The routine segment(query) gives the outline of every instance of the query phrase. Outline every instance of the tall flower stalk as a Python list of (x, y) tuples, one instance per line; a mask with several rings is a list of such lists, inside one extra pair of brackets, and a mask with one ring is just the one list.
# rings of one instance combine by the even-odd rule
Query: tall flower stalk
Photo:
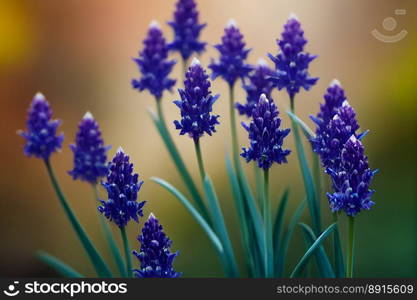
[(133, 173), (133, 165), (129, 160), (129, 156), (125, 154), (122, 148), (119, 148), (116, 154), (108, 166), (109, 170), (106, 181), (102, 183), (108, 193), (107, 201), (101, 199), (101, 204), (98, 208), (99, 212), (103, 214), (108, 219), (116, 224), (120, 229), (120, 230), (125, 252), (127, 276), (131, 277), (132, 273), (130, 249), (126, 232), (126, 227), (129, 221), (132, 220), (139, 223), (139, 217), (143, 217), (143, 213), (142, 209), (146, 201), (138, 202), (138, 193), (144, 181), (138, 181), (139, 176), (137, 173)]
[(205, 133), (211, 136), (215, 129), (215, 125), (219, 124), (218, 120), (219, 116), (212, 114), (212, 107), (220, 95), (211, 95), (209, 77), (201, 65), (197, 58), (194, 59), (185, 75), (184, 89), (178, 89), (181, 99), (173, 102), (179, 107), (181, 114), (181, 120), (174, 121), (176, 129), (180, 130), (180, 135), (188, 134), (189, 137), (193, 139), (197, 160), (202, 181), (208, 202), (211, 214), (210, 214), (213, 226), (220, 238), (225, 249), (221, 258), (224, 262), (226, 271), (229, 276), (236, 277), (238, 273), (232, 247), (225, 224), (222, 212), (215, 193), (214, 188), (209, 177), (206, 173), (201, 149), (200, 140)]
[(25, 138), (26, 142), (24, 153), (28, 156), (34, 156), (43, 160), (53, 187), (59, 201), (72, 226), (91, 261), (95, 269), (98, 276), (103, 277), (112, 277), (110, 270), (93, 244), (82, 226), (76, 217), (59, 184), (50, 160), (50, 156), (55, 152), (61, 149), (63, 138), (63, 134), (57, 135), (57, 128), (61, 122), (58, 120), (52, 120), (52, 111), (48, 102), (41, 93), (37, 93), (33, 99), (28, 113), (27, 128), (27, 132), (19, 131), (20, 135)]
[(213, 60), (209, 67), (212, 71), (212, 78), (215, 79), (220, 77), (227, 82), (229, 89), (229, 108), (231, 127), (232, 151), (236, 169), (239, 162), (239, 148), (237, 131), (236, 126), (236, 121), (234, 89), (235, 84), (238, 79), (242, 79), (246, 77), (252, 69), (251, 65), (244, 63), (251, 49), (245, 48), (246, 46), (241, 33), (234, 20), (230, 20), (226, 27), (220, 44), (217, 44), (215, 47), (220, 54), (220, 58), (216, 61)]
[[(87, 112), (79, 123), (79, 129), (76, 136), (75, 143), (70, 145), (70, 147), (74, 155), (74, 166), (72, 170), (68, 172), (74, 180), (78, 179), (89, 183), (93, 189), (94, 201), (94, 208), (100, 200), (98, 189), (98, 181), (108, 173), (107, 158), (107, 152), (110, 148), (110, 146), (105, 146), (98, 123), (90, 112)], [(121, 255), (108, 224), (102, 215), (98, 214), (100, 224), (103, 230), (104, 236), (109, 245), (109, 247), (117, 265), (121, 275), (126, 276), (126, 270)]]
[[(281, 35), (281, 39), (277, 40), (277, 44), (279, 48), (279, 52), (276, 56), (269, 54), (270, 59), (275, 63), (275, 74), (271, 76), (271, 80), (279, 90), (285, 89), (289, 96), (291, 113), (295, 115), (295, 95), (299, 92), (301, 88), (308, 90), (317, 82), (318, 78), (311, 77), (308, 72), (309, 63), (317, 57), (303, 51), (307, 41), (304, 37), (304, 33), (298, 20), (295, 15), (290, 15), (288, 20)], [(310, 170), (308, 165), (299, 130), (297, 123), (292, 118), (292, 126), (300, 167), (302, 173), (314, 229), (317, 235), (321, 233), (320, 211), (318, 209), (318, 203), (316, 187)]]
[(132, 79), (132, 86), (140, 91), (147, 90), (155, 97), (157, 108), (157, 116), (151, 115), (160, 134), (186, 186), (206, 220), (208, 220), (208, 213), (201, 196), (190, 174), (187, 169), (183, 160), (168, 130), (162, 107), (162, 95), (165, 90), (170, 91), (176, 82), (168, 77), (175, 63), (175, 60), (168, 60), (168, 47), (162, 32), (157, 22), (153, 21), (149, 28), (147, 38), (143, 41), (144, 46), (143, 50), (139, 53), (139, 58), (134, 59), (138, 66), (141, 74), (141, 79)]
[(212, 115), (212, 106), (218, 100), (219, 95), (212, 96), (210, 89), (211, 84), (208, 79), (209, 77), (201, 65), (198, 59), (194, 58), (188, 70), (185, 75), (184, 89), (179, 89), (181, 100), (174, 101), (180, 110), (181, 114), (181, 120), (173, 121), (177, 130), (180, 130), (180, 135), (188, 134), (193, 139), (194, 143), (201, 177), (204, 182), (205, 176), (205, 172), (204, 165), (201, 153), (200, 138), (206, 133), (209, 135), (216, 131), (214, 126), (220, 123), (218, 121), (219, 115)]
[(273, 233), (271, 217), (271, 208), (269, 196), (269, 170), (273, 163), (281, 164), (288, 162), (286, 157), (290, 154), (290, 150), (284, 150), (282, 147), (284, 139), (289, 133), (290, 129), (280, 130), (281, 120), (276, 106), (273, 101), (268, 100), (263, 93), (255, 106), (252, 113), (252, 119), (249, 125), (242, 123), (243, 127), (249, 132), (250, 148), (243, 148), (243, 153), (240, 155), (245, 158), (247, 162), (255, 161), (258, 167), (263, 169), (264, 177), (263, 204), (263, 213), (265, 230), (264, 229), (265, 241), (265, 251), (264, 268), (266, 277), (273, 277), (274, 273), (274, 254), (272, 237)]

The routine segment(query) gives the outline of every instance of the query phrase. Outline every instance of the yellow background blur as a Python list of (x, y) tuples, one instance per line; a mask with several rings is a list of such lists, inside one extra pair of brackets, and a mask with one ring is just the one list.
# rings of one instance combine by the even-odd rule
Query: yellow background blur
[[(67, 145), (73, 142), (78, 122), (88, 109), (100, 123), (106, 143), (113, 145), (109, 155), (113, 155), (120, 144), (130, 156), (145, 183), (139, 197), (148, 201), (144, 213), (154, 212), (174, 242), (173, 249), (181, 252), (174, 266), (186, 276), (222, 276), (221, 267), (204, 233), (181, 205), (163, 189), (149, 180), (152, 175), (162, 177), (184, 190), (182, 182), (147, 113), (147, 107), (154, 108), (154, 99), (147, 93), (139, 93), (131, 88), (129, 81), (139, 73), (131, 58), (136, 56), (151, 20), (159, 20), (168, 40), (172, 39), (172, 31), (165, 23), (172, 18), (175, 0), (122, 0), (46, 0), (40, 1), (0, 0), (0, 143), (0, 276), (52, 276), (56, 274), (34, 258), (37, 249), (43, 249), (66, 261), (81, 272), (92, 275), (92, 270), (54, 194), (41, 161), (23, 156), (23, 140), (15, 132), (25, 126), (26, 112), (32, 97), (38, 91), (44, 93), (52, 105), (54, 116), (63, 120), (61, 130), (66, 133), (62, 152), (53, 156), (52, 160), (62, 185), (79, 217), (107, 259), (110, 255), (102, 238), (90, 188), (87, 184), (72, 180), (66, 173), (72, 166), (72, 154)], [(210, 45), (200, 59), (205, 66), (217, 54), (211, 45), (218, 43), (229, 18), (235, 18), (251, 51), (248, 62), (254, 63), (269, 52), (277, 54), (276, 41), (290, 12), (298, 14), (308, 40), (307, 51), (320, 56), (311, 64), (311, 74), (321, 78), (310, 92), (301, 92), (296, 101), (298, 114), (311, 125), (307, 115), (316, 113), (327, 85), (337, 77), (345, 88), (349, 101), (356, 111), (362, 129), (371, 129), (364, 143), (372, 167), (381, 169), (373, 182), (375, 207), (370, 211), (361, 213), (358, 218), (357, 253), (357, 276), (417, 276), (416, 130), (417, 42), (416, 32), (417, 8), (416, 1), (350, 1), (210, 0), (199, 0), (200, 21), (209, 23), (200, 37)], [(207, 166), (217, 188), (238, 255), (242, 256), (234, 206), (230, 194), (224, 164), (224, 154), (229, 144), (228, 100), (225, 82), (218, 80), (213, 83), (213, 92), (222, 94), (214, 109), (221, 117), (218, 133), (201, 141)], [(304, 195), (296, 156), (293, 152), (287, 165), (273, 167), (271, 176), (275, 206), (279, 195), (287, 185), (291, 188), (290, 213)], [(171, 125), (172, 133), (193, 175), (199, 178), (191, 140), (176, 133)], [(298, 228), (290, 248), (288, 267), (293, 267), (304, 251), (304, 243)], [(375, 39), (370, 32), (374, 29), (391, 36), (405, 28), (409, 34), (398, 43), (384, 43)], [(179, 95), (164, 93), (163, 104), (170, 124), (179, 114), (173, 102)], [(285, 111), (289, 106), (285, 92), (273, 92), (284, 119), (283, 126), (290, 127)], [(139, 248), (135, 238), (142, 226), (131, 223), (128, 228), (132, 247)], [(381, 24), (386, 17), (395, 17), (398, 26), (390, 33)], [(247, 136), (243, 129), (239, 129), (241, 146), (247, 144)], [(323, 198), (323, 213), (329, 222), (328, 205)], [(406, 16), (394, 15), (394, 9), (406, 9)], [(291, 135), (286, 141), (287, 146), (294, 150), (293, 139)], [(173, 77), (180, 78), (180, 65), (176, 65)], [(244, 101), (244, 93), (239, 88), (236, 99)]]

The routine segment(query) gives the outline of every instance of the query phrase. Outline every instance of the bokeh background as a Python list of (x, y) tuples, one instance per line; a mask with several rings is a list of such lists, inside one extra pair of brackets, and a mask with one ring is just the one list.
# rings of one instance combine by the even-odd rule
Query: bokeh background
[[(46, 250), (67, 262), (81, 272), (92, 275), (92, 269), (55, 196), (41, 161), (23, 156), (23, 139), (15, 134), (17, 129), (24, 128), (27, 109), (34, 93), (42, 91), (51, 103), (55, 116), (63, 120), (62, 130), (66, 134), (62, 152), (53, 156), (52, 160), (62, 185), (80, 219), (106, 258), (111, 258), (101, 235), (90, 187), (82, 182), (74, 182), (66, 172), (72, 167), (72, 154), (67, 145), (73, 142), (77, 124), (87, 110), (91, 111), (101, 125), (106, 143), (113, 146), (109, 154), (113, 155), (120, 144), (128, 153), (145, 183), (139, 197), (147, 200), (146, 213), (154, 212), (174, 242), (173, 249), (181, 251), (175, 266), (187, 276), (222, 276), (222, 269), (205, 235), (185, 209), (163, 189), (148, 179), (152, 176), (162, 177), (184, 190), (181, 180), (148, 115), (147, 108), (155, 108), (154, 100), (148, 93), (139, 93), (131, 88), (130, 81), (139, 74), (132, 60), (137, 54), (150, 22), (155, 19), (160, 22), (168, 40), (172, 39), (172, 32), (165, 22), (172, 18), (175, 0), (125, 0), (121, 1), (99, 0), (46, 0), (40, 1), (0, 0), (0, 169), (0, 276), (57, 276), (54, 272), (36, 259), (35, 254), (38, 249)], [(277, 51), (275, 42), (289, 13), (297, 13), (309, 42), (306, 50), (319, 56), (311, 65), (311, 74), (321, 78), (310, 92), (301, 92), (295, 101), (299, 116), (311, 125), (307, 115), (317, 112), (327, 85), (334, 78), (338, 78), (346, 90), (349, 101), (356, 110), (362, 129), (371, 129), (364, 142), (371, 166), (380, 170), (373, 183), (376, 204), (372, 210), (359, 214), (357, 230), (357, 277), (404, 277), (417, 275), (416, 127), (417, 45), (416, 28), (417, 6), (415, 1), (345, 1), (216, 0), (198, 2), (201, 21), (209, 23), (201, 37), (210, 44), (200, 59), (205, 66), (217, 54), (212, 45), (218, 42), (229, 17), (236, 20), (252, 50), (249, 56), (250, 63)], [(213, 137), (204, 137), (202, 144), (206, 164), (217, 188), (240, 262), (243, 267), (236, 213), (230, 195), (223, 158), (229, 144), (227, 88), (224, 82), (218, 80), (213, 83), (213, 92), (222, 94), (214, 109), (221, 115), (221, 124)], [(275, 206), (279, 195), (287, 185), (291, 190), (290, 213), (304, 196), (297, 158), (292, 154), (287, 165), (273, 167), (271, 176)], [(171, 130), (192, 174), (199, 178), (191, 140), (177, 135), (172, 126)], [(305, 250), (301, 232), (298, 228), (290, 247), (288, 268), (292, 268)], [(404, 39), (396, 43), (384, 43), (375, 39), (370, 32), (377, 28), (382, 34), (393, 35), (404, 29), (409, 32)], [(179, 95), (165, 93), (163, 103), (169, 122), (177, 118), (178, 112), (172, 101)], [(284, 92), (275, 92), (274, 96), (284, 118), (283, 125), (289, 127), (290, 123), (284, 112), (288, 107), (288, 98)], [(142, 225), (131, 224), (128, 229), (132, 247), (139, 247), (135, 238)], [(394, 17), (398, 26), (391, 31), (384, 30), (382, 23), (386, 17)], [(240, 143), (247, 144), (247, 134), (240, 128)], [(329, 224), (330, 218), (326, 203), (323, 198), (323, 212)], [(396, 17), (394, 9), (406, 9), (406, 15)], [(285, 144), (294, 150), (293, 140), (290, 136)], [(180, 78), (180, 65), (173, 72), (174, 78)], [(239, 88), (236, 99), (244, 99), (244, 94)]]

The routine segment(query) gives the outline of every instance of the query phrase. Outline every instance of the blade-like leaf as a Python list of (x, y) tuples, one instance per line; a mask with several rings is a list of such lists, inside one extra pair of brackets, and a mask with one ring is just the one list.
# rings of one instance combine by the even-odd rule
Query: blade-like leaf
[(234, 198), (234, 199), (238, 214), (240, 229), (241, 227), (243, 246), (244, 244), (245, 254), (247, 258), (248, 268), (252, 275), (259, 278), (260, 274), (254, 257), (254, 252), (251, 248), (251, 241), (249, 233), (249, 226), (248, 222), (249, 220), (249, 216), (245, 210), (243, 199), (236, 174), (235, 175), (230, 159), (226, 154), (226, 167)]
[(194, 207), (185, 196), (174, 187), (163, 179), (155, 177), (153, 177), (150, 179), (163, 187), (176, 197), (184, 206), (190, 213), (205, 232), (215, 248), (219, 254), (223, 255), (224, 250), (221, 242), (216, 233), (212, 230), (210, 226), (201, 215)]
[(88, 255), (99, 277), (112, 277), (112, 273), (111, 273), (109, 268), (91, 241), (81, 224), (78, 220), (67, 200), (60, 187), (49, 161), (45, 161), (46, 167), (54, 189), (62, 207), (79, 239), (84, 248)]
[(337, 278), (344, 278), (346, 273), (345, 272), (344, 261), (342, 248), (340, 239), (338, 226), (336, 224), (336, 227), (334, 231), (333, 242), (334, 251), (335, 267), (335, 274)]
[(127, 276), (125, 265), (119, 249), (117, 245), (108, 223), (104, 218), (104, 216), (100, 215), (99, 217), (101, 225), (103, 229), (104, 236), (108, 244), (113, 257), (119, 270), (120, 274), (123, 278)]
[(37, 252), (37, 257), (42, 261), (53, 269), (58, 273), (63, 276), (69, 278), (81, 278), (85, 277), (71, 267), (57, 258), (45, 252), (41, 251)]
[(300, 167), (304, 183), (305, 191), (307, 196), (307, 200), (314, 229), (317, 234), (321, 232), (321, 221), (320, 212), (318, 208), (317, 203), (316, 197), (317, 193), (313, 178), (307, 161), (304, 149), (298, 129), (298, 123), (292, 119), (293, 134), (294, 136), (297, 152)]
[(198, 207), (202, 215), (207, 222), (211, 224), (208, 212), (203, 200), (190, 174), (187, 169), (177, 148), (174, 143), (164, 122), (160, 121), (158, 117), (154, 112), (149, 109), (149, 113), (161, 137), (164, 142), (171, 157), (175, 165), (187, 188)]
[(293, 278), (297, 276), (303, 269), (306, 265), (312, 255), (315, 254), (316, 256), (318, 266), (322, 277), (327, 278), (334, 278), (334, 273), (331, 266), (323, 247), (322, 243), (326, 238), (336, 227), (336, 223), (331, 224), (316, 240), (316, 238), (311, 228), (307, 225), (303, 223), (298, 224), (301, 226), (305, 234), (306, 240), (310, 242), (311, 246), (301, 259), (293, 271), (290, 277)]
[(286, 257), (288, 251), (289, 243), (291, 239), (296, 226), (305, 208), (307, 201), (303, 200), (299, 205), (295, 211), (291, 219), (286, 232), (283, 237), (280, 245), (278, 255), (275, 256), (276, 258), (275, 262), (276, 266), (275, 270), (276, 270), (276, 277), (282, 277), (284, 272), (284, 265)]
[(273, 232), (274, 252), (278, 254), (280, 244), (281, 236), (282, 236), (284, 219), (285, 212), (289, 197), (289, 188), (286, 188), (283, 193), (281, 197), (276, 215), (273, 228)]
[(298, 124), (301, 128), (303, 132), (303, 133), (308, 140), (315, 137), (315, 133), (311, 130), (307, 124), (300, 119), (300, 118), (290, 111), (287, 111), (288, 114), (292, 120)]
[(208, 201), (213, 222), (213, 225), (222, 242), (224, 246), (224, 251), (226, 255), (227, 262), (230, 268), (230, 277), (238, 277), (239, 275), (235, 258), (232, 246), (226, 226), (221, 208), (216, 195), (214, 188), (210, 179), (208, 175), (206, 175), (204, 181), (204, 187)]
[[(260, 253), (265, 253), (265, 245), (264, 226), (261, 215), (256, 204), (253, 196), (248, 182), (245, 174), (241, 166), (239, 160), (236, 164), (236, 173), (239, 183), (245, 205), (252, 227), (250, 230), (255, 234), (255, 238), (257, 242), (257, 247), (254, 248)], [(264, 255), (259, 254), (257, 257), (262, 257), (262, 266), (265, 265), (264, 259)]]

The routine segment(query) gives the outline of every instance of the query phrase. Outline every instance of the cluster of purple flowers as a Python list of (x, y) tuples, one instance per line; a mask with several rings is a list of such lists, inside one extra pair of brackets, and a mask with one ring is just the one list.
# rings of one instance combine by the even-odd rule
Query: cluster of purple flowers
[(374, 203), (370, 199), (374, 191), (369, 189), (370, 182), (375, 173), (368, 167), (368, 160), (364, 153), (364, 148), (360, 140), (364, 134), (356, 134), (359, 127), (354, 109), (349, 104), (346, 99), (345, 93), (339, 82), (335, 80), (330, 85), (324, 97), (325, 102), (320, 105), (320, 112), (315, 116), (310, 117), (316, 125), (316, 136), (311, 141), (313, 149), (320, 157), (323, 166), (327, 173), (331, 176), (333, 185), (334, 193), (327, 193), (331, 209), (334, 212), (344, 210), (348, 216), (354, 216), (362, 210), (369, 210)]
[(177, 278), (182, 274), (177, 272), (173, 268), (173, 262), (178, 253), (179, 252), (171, 253), (170, 250), (172, 242), (165, 234), (162, 227), (156, 217), (151, 213), (148, 219), (145, 223), (142, 229), (142, 234), (138, 236), (138, 240), (141, 244), (140, 248), (140, 252), (134, 251), (133, 252), (140, 262), (141, 268), (133, 270), (136, 277), (145, 278)]
[(244, 63), (251, 49), (246, 48), (246, 45), (243, 39), (243, 36), (236, 24), (232, 19), (231, 19), (224, 30), (224, 34), (221, 40), (221, 44), (217, 44), (215, 47), (221, 55), (218, 61), (212, 61), (209, 67), (212, 71), (212, 78), (214, 79), (220, 76), (232, 87), (236, 81), (236, 80), (246, 78), (252, 69), (251, 65)]
[(291, 15), (287, 22), (284, 26), (284, 30), (282, 34), (281, 39), (277, 41), (280, 51), (276, 56), (269, 54), (270, 59), (275, 63), (276, 69), (276, 73), (271, 78), (275, 86), (280, 90), (285, 88), (291, 99), (299, 92), (301, 87), (308, 91), (317, 81), (319, 78), (311, 77), (308, 72), (309, 63), (317, 57), (303, 51), (307, 41), (304, 37), (304, 32), (301, 27), (300, 23), (294, 15)]
[(218, 115), (211, 115), (213, 105), (220, 95), (211, 96), (210, 85), (210, 81), (208, 80), (208, 76), (198, 60), (195, 57), (185, 76), (186, 78), (184, 82), (185, 89), (178, 89), (181, 99), (173, 102), (180, 108), (182, 120), (174, 122), (176, 129), (180, 130), (181, 135), (188, 133), (191, 138), (197, 140), (205, 133), (211, 135), (215, 130), (215, 125), (220, 123), (218, 121)]
[(272, 100), (268, 100), (264, 94), (263, 94), (253, 110), (252, 115), (253, 119), (249, 126), (242, 122), (243, 127), (249, 132), (250, 148), (243, 148), (243, 153), (240, 155), (245, 158), (247, 162), (252, 161), (256, 161), (259, 167), (265, 170), (269, 169), (274, 162), (279, 164), (287, 162), (286, 156), (290, 154), (290, 150), (286, 150), (282, 149), (283, 139), (289, 134), (290, 129), (281, 130), (280, 127), (281, 123), (281, 119), (278, 117), (279, 113), (276, 106)]
[(48, 102), (42, 93), (37, 93), (34, 97), (28, 113), (27, 126), (27, 132), (21, 131), (17, 132), (27, 141), (23, 152), (28, 156), (34, 156), (41, 159), (48, 160), (51, 154), (61, 149), (64, 136), (61, 134), (57, 135), (57, 129), (61, 122), (60, 120), (52, 120), (52, 111)]
[[(307, 42), (299, 21), (292, 15), (285, 24), (281, 37), (277, 42), (279, 53), (275, 56), (268, 54), (275, 65), (274, 71), (263, 60), (254, 67), (245, 62), (251, 49), (247, 48), (242, 34), (234, 22), (228, 22), (220, 43), (215, 46), (221, 57), (216, 61), (212, 60), (210, 66), (212, 80), (220, 77), (228, 83), (231, 89), (240, 78), (246, 93), (246, 102), (234, 105), (240, 114), (250, 118), (249, 124), (241, 123), (249, 137), (250, 145), (240, 155), (248, 162), (255, 161), (258, 167), (266, 171), (275, 163), (287, 163), (287, 157), (292, 151), (283, 148), (284, 140), (290, 133), (290, 129), (281, 129), (281, 120), (278, 109), (271, 96), (273, 89), (285, 89), (293, 102), (294, 96), (302, 89), (309, 90), (319, 78), (309, 76), (309, 64), (317, 57), (304, 51)], [(317, 115), (311, 117), (316, 126), (316, 135), (310, 141), (314, 152), (319, 156), (324, 170), (331, 176), (333, 192), (327, 194), (331, 210), (335, 212), (344, 211), (348, 216), (355, 217), (360, 211), (369, 209), (375, 204), (371, 199), (374, 191), (369, 188), (376, 171), (370, 169), (362, 141), (365, 134), (358, 134), (359, 127), (354, 110), (347, 101), (344, 90), (338, 81), (333, 81), (324, 96), (324, 100)], [(98, 211), (123, 230), (131, 220), (139, 222), (146, 201), (138, 201), (138, 194), (143, 184), (128, 157), (120, 147), (111, 161), (107, 163), (107, 153), (110, 147), (105, 145), (99, 126), (91, 114), (87, 113), (79, 123), (75, 141), (70, 147), (74, 155), (74, 167), (69, 173), (74, 179), (80, 179), (95, 185), (104, 177), (103, 185), (107, 193), (106, 200), (100, 200)], [(201, 31), (207, 24), (199, 24), (199, 15), (194, 0), (178, 0), (172, 22), (168, 22), (174, 32), (174, 40), (167, 44), (160, 27), (152, 21), (147, 36), (143, 42), (144, 48), (134, 60), (138, 66), (141, 76), (132, 80), (132, 87), (141, 91), (148, 90), (159, 102), (165, 90), (171, 91), (177, 81), (169, 77), (176, 62), (169, 59), (170, 50), (179, 52), (185, 62), (194, 54), (199, 54), (205, 50), (206, 43), (199, 41)], [(181, 100), (173, 101), (180, 110), (181, 118), (173, 122), (180, 135), (188, 134), (196, 142), (205, 134), (211, 135), (216, 131), (219, 115), (213, 114), (213, 105), (220, 95), (212, 95), (209, 76), (196, 57), (186, 71), (183, 89), (178, 89)], [(140, 252), (132, 251), (140, 262), (140, 268), (134, 270), (135, 277), (151, 277), (174, 278), (182, 275), (173, 269), (173, 261), (179, 252), (171, 253), (172, 241), (166, 236), (161, 225), (151, 213), (139, 236)], [(53, 120), (51, 107), (43, 95), (39, 93), (33, 99), (29, 111), (26, 132), (18, 132), (26, 141), (24, 151), (26, 155), (41, 158), (48, 164), (51, 154), (61, 149), (64, 135), (56, 133), (61, 120)]]
[(133, 165), (129, 160), (129, 156), (125, 154), (123, 150), (119, 148), (115, 156), (108, 166), (109, 170), (107, 177), (107, 181), (102, 183), (107, 191), (108, 197), (108, 201), (101, 200), (102, 205), (98, 207), (99, 211), (104, 214), (104, 216), (121, 228), (125, 227), (131, 219), (138, 222), (138, 217), (143, 215), (142, 207), (143, 207), (146, 201), (138, 202), (137, 203), (138, 193), (144, 181), (138, 181), (139, 176), (137, 173), (133, 173)]
[(273, 74), (273, 70), (269, 68), (265, 60), (260, 59), (258, 63), (253, 70), (248, 76), (244, 82), (243, 87), (246, 92), (246, 103), (242, 104), (240, 103), (236, 103), (236, 107), (240, 115), (246, 115), (249, 119), (252, 115), (252, 112), (259, 99), (262, 94), (265, 94), (266, 98), (271, 100), (271, 92), (274, 87), (273, 82), (269, 79)]
[(175, 64), (175, 60), (168, 60), (168, 48), (162, 32), (157, 22), (153, 21), (150, 25), (146, 39), (143, 42), (144, 48), (140, 53), (139, 58), (135, 58), (134, 60), (137, 64), (142, 75), (141, 79), (132, 79), (132, 86), (140, 91), (147, 90), (157, 99), (161, 98), (165, 89), (170, 91), (177, 81), (168, 77), (172, 69)]
[(68, 172), (75, 179), (81, 178), (80, 179), (91, 183), (96, 184), (99, 178), (106, 176), (108, 171), (107, 164), (107, 152), (110, 148), (109, 146), (105, 146), (101, 134), (98, 124), (94, 119), (91, 113), (87, 112), (79, 124), (79, 130), (76, 136), (76, 143), (69, 145), (74, 154), (74, 169)]
[(199, 37), (202, 29), (207, 25), (205, 24), (199, 24), (199, 14), (196, 8), (196, 4), (194, 0), (179, 0), (176, 5), (176, 10), (174, 14), (173, 20), (167, 23), (172, 27), (174, 34), (174, 40), (168, 44), (168, 50), (179, 52), (184, 60), (188, 60), (192, 54), (196, 53), (199, 54), (205, 50), (206, 43), (199, 41)]

